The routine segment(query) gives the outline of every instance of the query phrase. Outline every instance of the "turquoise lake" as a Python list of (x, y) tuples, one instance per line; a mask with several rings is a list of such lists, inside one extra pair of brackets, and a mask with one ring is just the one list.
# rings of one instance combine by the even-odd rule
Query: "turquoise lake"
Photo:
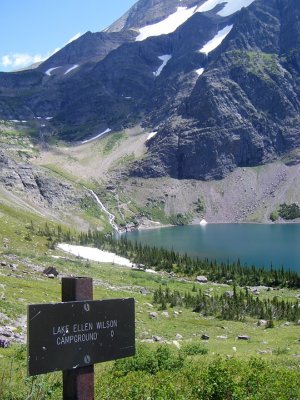
[(197, 225), (172, 227), (132, 232), (126, 234), (129, 240), (136, 240), (147, 245), (167, 248), (182, 253), (186, 253), (193, 257), (208, 258), (212, 260), (225, 261), (236, 261), (240, 259), (241, 263), (249, 266), (253, 265), (268, 268), (272, 265), (277, 268), (291, 269), (300, 273), (300, 224), (208, 224), (204, 226)]

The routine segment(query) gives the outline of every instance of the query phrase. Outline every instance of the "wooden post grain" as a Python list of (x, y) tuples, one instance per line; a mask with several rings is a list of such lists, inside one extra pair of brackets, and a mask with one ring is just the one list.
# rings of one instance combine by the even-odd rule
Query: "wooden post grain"
[[(82, 367), (72, 370), (63, 371), (63, 400), (94, 400), (94, 366), (91, 365), (86, 367)], [(93, 282), (91, 278), (62, 278), (62, 302), (76, 301), (93, 300)]]

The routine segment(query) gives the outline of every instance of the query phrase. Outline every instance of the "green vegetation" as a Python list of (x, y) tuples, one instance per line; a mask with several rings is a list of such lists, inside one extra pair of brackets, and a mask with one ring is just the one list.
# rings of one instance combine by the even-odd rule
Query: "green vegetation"
[(248, 317), (260, 319), (266, 319), (269, 321), (268, 328), (274, 327), (273, 320), (284, 320), (296, 322), (300, 319), (300, 309), (298, 306), (298, 300), (288, 301), (281, 299), (275, 296), (271, 299), (260, 299), (249, 292), (248, 288), (237, 290), (235, 285), (232, 292), (229, 291), (222, 294), (211, 294), (199, 289), (197, 293), (193, 295), (189, 292), (181, 293), (176, 290), (172, 292), (167, 286), (164, 291), (160, 285), (159, 289), (155, 290), (153, 296), (153, 302), (161, 305), (160, 309), (165, 309), (167, 304), (172, 308), (179, 305), (188, 308), (192, 308), (194, 312), (198, 312), (205, 316), (213, 316), (225, 320), (232, 320), (243, 321)]
[[(199, 354), (187, 355), (182, 351), (171, 350), (168, 346), (160, 346), (155, 350), (145, 346), (138, 346), (136, 356), (128, 359), (120, 360), (114, 363), (98, 364), (95, 369), (95, 399), (126, 400), (156, 399), (165, 400), (194, 400), (198, 399), (209, 400), (277, 400), (298, 399), (300, 395), (299, 380), (299, 372), (295, 363), (287, 368), (276, 362), (266, 361), (254, 356), (248, 360), (235, 358), (227, 358), (219, 356), (212, 358)], [(26, 360), (26, 350), (22, 347), (18, 349), (7, 350), (7, 355), (4, 359), (0, 392), (1, 400), (22, 400), (26, 399), (39, 400), (45, 399), (52, 400), (61, 399), (62, 392), (61, 373), (54, 373), (30, 378), (26, 378), (25, 366)]]
[(279, 217), (279, 215), (277, 211), (273, 211), (270, 215), (270, 220), (273, 222), (277, 221)]
[(195, 342), (191, 342), (184, 345), (181, 350), (181, 353), (187, 356), (205, 355), (208, 354), (208, 349), (201, 343)]
[(275, 211), (273, 211), (270, 215), (270, 220), (274, 222), (278, 220), (279, 216), (280, 217), (286, 220), (293, 220), (299, 218), (300, 218), (300, 208), (298, 204), (294, 203), (293, 203), (289, 205), (285, 203), (281, 204), (280, 203), (279, 209)]
[(292, 220), (298, 218), (300, 218), (300, 208), (298, 204), (294, 203), (290, 205), (284, 203), (280, 205), (280, 206), (278, 214), (284, 219), (287, 220)]
[(18, 123), (7, 121), (0, 121), (0, 144), (9, 145), (9, 150), (6, 150), (8, 154), (14, 158), (25, 160), (23, 159), (27, 160), (37, 155), (38, 151), (32, 144), (32, 140), (37, 131), (33, 128), (28, 128), (28, 126), (22, 123)]
[(238, 260), (236, 263), (220, 263), (206, 259), (193, 259), (186, 254), (182, 255), (166, 249), (146, 246), (128, 241), (124, 235), (118, 241), (111, 236), (105, 236), (99, 232), (90, 232), (90, 234), (81, 233), (76, 240), (81, 244), (91, 244), (96, 247), (112, 251), (116, 253), (129, 258), (134, 263), (146, 265), (160, 271), (175, 272), (187, 276), (205, 275), (209, 281), (224, 283), (230, 282), (240, 286), (263, 285), (271, 287), (283, 287), (300, 288), (300, 277), (297, 272), (273, 269), (268, 270), (261, 268), (242, 266)]
[(120, 145), (123, 140), (125, 140), (126, 136), (123, 132), (119, 132), (111, 134), (110, 134), (102, 141), (104, 142), (103, 149), (103, 154), (106, 155), (111, 153), (113, 149)]
[[(136, 301), (136, 330), (137, 352), (136, 357), (95, 365), (95, 398), (115, 400), (125, 399), (186, 400), (206, 399), (265, 400), (278, 400), (297, 399), (300, 395), (298, 358), (294, 356), (299, 354), (299, 327), (294, 321), (293, 313), (297, 312), (295, 296), (299, 291), (299, 277), (295, 274), (281, 270), (267, 271), (251, 268), (245, 269), (238, 263), (232, 265), (212, 263), (207, 260), (194, 260), (185, 255), (128, 242), (123, 235), (118, 241), (110, 235), (95, 232), (79, 233), (16, 209), (0, 204), (0, 214), (2, 229), (0, 233), (1, 259), (7, 262), (7, 266), (1, 266), (0, 305), (1, 312), (7, 317), (2, 322), (8, 324), (25, 314), (27, 303), (60, 302), (60, 280), (47, 278), (41, 271), (48, 266), (55, 266), (61, 275), (90, 276), (94, 279), (94, 299), (134, 297)], [(4, 400), (57, 400), (62, 398), (62, 382), (61, 373), (54, 373), (28, 378), (26, 370), (26, 346), (14, 345), (7, 349), (0, 349), (0, 398)], [(56, 250), (55, 243), (65, 241), (72, 243), (94, 245), (130, 258), (134, 261), (156, 269), (159, 273), (153, 274), (102, 263), (87, 262)], [(255, 296), (238, 282), (253, 282), (258, 285), (267, 283), (279, 289), (275, 291), (263, 287)], [(216, 283), (198, 285), (194, 279), (197, 274), (203, 274)], [(250, 335), (251, 341), (241, 341), (236, 339), (239, 334)], [(262, 316), (266, 317), (270, 325), (259, 324), (257, 319)], [(163, 343), (153, 343), (153, 336), (161, 336)], [(18, 268), (12, 272), (9, 265), (12, 261)], [(200, 340), (204, 333), (210, 336), (209, 340)], [(164, 308), (156, 294), (164, 297)], [(152, 311), (157, 312), (157, 318), (149, 318)], [(147, 288), (148, 294), (142, 294), (140, 288)], [(233, 291), (233, 296), (226, 297), (226, 291)], [(183, 339), (176, 339), (178, 333)], [(268, 314), (272, 309), (272, 318)], [(22, 330), (18, 325), (17, 332)]]
[(277, 54), (273, 54), (256, 51), (245, 51), (235, 50), (227, 53), (227, 54), (231, 59), (233, 63), (236, 67), (242, 66), (254, 74), (269, 80), (269, 76), (278, 76), (283, 75), (279, 63), (279, 59)]
[(179, 213), (175, 215), (174, 214), (169, 216), (168, 219), (169, 223), (173, 225), (187, 225), (191, 221), (191, 217), (187, 214), (183, 214)]
[[(206, 209), (204, 200), (203, 200), (200, 198), (198, 198), (198, 201), (197, 201), (195, 210), (196, 212), (201, 214), (201, 213), (205, 212)], [(224, 191), (223, 194), (224, 196)]]
[(162, 199), (160, 202), (156, 201), (157, 202), (152, 202), (145, 208), (140, 210), (140, 214), (145, 216), (149, 219), (155, 221), (159, 221), (164, 224), (177, 225), (185, 225), (189, 224), (191, 220), (191, 216), (188, 214), (184, 214), (180, 213), (168, 215), (165, 212), (165, 203)]

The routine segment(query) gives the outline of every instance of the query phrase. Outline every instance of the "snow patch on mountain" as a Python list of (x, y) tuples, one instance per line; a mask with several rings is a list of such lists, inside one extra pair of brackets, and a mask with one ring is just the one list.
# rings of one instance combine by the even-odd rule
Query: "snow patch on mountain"
[(231, 15), (238, 11), (243, 7), (248, 7), (252, 2), (253, 4), (254, 0), (208, 0), (203, 4), (197, 8), (196, 12), (207, 12), (212, 10), (218, 5), (223, 4), (224, 6), (217, 14), (224, 17), (227, 16)]
[(105, 134), (110, 132), (112, 130), (108, 128), (107, 129), (94, 137), (91, 138), (83, 141), (82, 140), (81, 144), (84, 144), (94, 140), (104, 135)]
[(217, 14), (223, 17), (231, 15), (238, 11), (243, 7), (247, 7), (256, 0), (208, 0), (200, 6), (195, 6), (190, 8), (184, 7), (178, 7), (176, 11), (163, 20), (159, 22), (154, 24), (148, 25), (139, 29), (140, 34), (137, 36), (136, 41), (143, 41), (149, 37), (158, 36), (171, 33), (175, 31), (178, 27), (187, 21), (194, 13), (199, 12), (207, 12), (212, 10), (218, 5), (223, 5), (223, 7)]
[(157, 77), (160, 75), (163, 69), (166, 65), (168, 62), (172, 57), (171, 55), (163, 55), (158, 57), (161, 61), (163, 61), (161, 65), (157, 70), (156, 72), (153, 72), (154, 76)]
[(217, 33), (213, 39), (212, 39), (203, 46), (199, 51), (199, 52), (207, 54), (209, 53), (218, 47), (222, 42), (225, 38), (230, 32), (233, 26), (234, 25), (228, 25)]
[(196, 12), (206, 12), (210, 11), (215, 8), (215, 7), (221, 3), (223, 3), (227, 1), (225, 0), (207, 0), (206, 2), (199, 7), (197, 8)]
[(66, 75), (70, 72), (75, 69), (80, 65), (77, 64), (75, 65), (74, 65), (67, 70), (64, 74), (65, 75)]
[(45, 73), (47, 76), (51, 76), (52, 71), (56, 70), (57, 69), (62, 67), (60, 66), (56, 67), (54, 67), (47, 70)]
[[(222, 10), (217, 13), (219, 15), (223, 17), (231, 15), (240, 10), (244, 7), (247, 7), (255, 1), (256, 0), (229, 0)], [(219, 3), (222, 3), (222, 0), (220, 0)]]
[(57, 245), (58, 250), (59, 249), (72, 254), (83, 259), (105, 263), (111, 263), (120, 265), (128, 267), (132, 267), (132, 263), (130, 260), (110, 252), (104, 251), (97, 248), (94, 248), (82, 246), (72, 245), (64, 243), (61, 243)]
[(148, 38), (148, 37), (157, 36), (174, 32), (177, 28), (189, 19), (194, 13), (197, 7), (197, 6), (191, 8), (183, 7), (178, 7), (176, 12), (170, 15), (165, 19), (155, 24), (145, 26), (145, 27), (139, 29), (140, 33), (137, 37), (135, 41), (142, 41)]
[(146, 141), (147, 141), (156, 136), (157, 135), (157, 131), (152, 131), (154, 132), (150, 132), (147, 137)]
[(196, 72), (200, 77), (204, 72), (204, 68), (200, 68), (196, 70)]

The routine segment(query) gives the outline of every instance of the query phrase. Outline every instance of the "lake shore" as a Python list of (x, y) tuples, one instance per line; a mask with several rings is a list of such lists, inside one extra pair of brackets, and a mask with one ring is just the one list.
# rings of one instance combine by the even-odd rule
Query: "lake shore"
[(298, 249), (298, 239), (300, 236), (300, 223), (271, 224), (245, 223), (226, 224), (208, 223), (206, 226), (196, 225), (169, 227), (160, 230), (154, 229), (137, 230), (132, 232), (128, 232), (127, 236), (129, 240), (135, 240), (149, 246), (162, 247), (185, 254), (186, 253), (193, 257), (207, 258), (211, 260), (236, 262), (240, 260), (242, 264), (253, 265), (266, 268), (274, 267), (294, 270), (298, 272), (300, 268), (300, 257)]
[(271, 222), (273, 221), (265, 222), (253, 222), (249, 221), (239, 222), (232, 222), (228, 221), (224, 222), (215, 222), (217, 221), (210, 222), (206, 220), (206, 224), (201, 225), (199, 221), (189, 224), (185, 225), (181, 225), (163, 224), (159, 222), (149, 220), (142, 223), (138, 225), (137, 229), (132, 229), (132, 231), (141, 231), (154, 230), (163, 228), (167, 228), (179, 226), (195, 226), (218, 225), (227, 225), (231, 224), (238, 225), (281, 225), (296, 224), (300, 224), (300, 218), (293, 220), (287, 220), (281, 219), (277, 221)]

